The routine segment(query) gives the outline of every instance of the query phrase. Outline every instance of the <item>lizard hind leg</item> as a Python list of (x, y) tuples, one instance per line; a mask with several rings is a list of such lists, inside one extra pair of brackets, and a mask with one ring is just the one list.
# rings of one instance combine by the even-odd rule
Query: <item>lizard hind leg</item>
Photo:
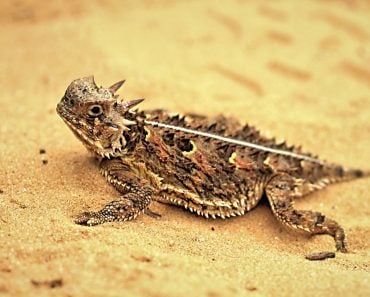
[(267, 184), (265, 188), (265, 191), (273, 212), (277, 219), (289, 227), (302, 230), (310, 234), (327, 234), (333, 237), (334, 239), (337, 251), (343, 252), (347, 252), (346, 241), (344, 230), (338, 223), (319, 212), (303, 210), (296, 210), (293, 205), (293, 198), (297, 196), (298, 184), (296, 179), (287, 174), (281, 174), (273, 177)]

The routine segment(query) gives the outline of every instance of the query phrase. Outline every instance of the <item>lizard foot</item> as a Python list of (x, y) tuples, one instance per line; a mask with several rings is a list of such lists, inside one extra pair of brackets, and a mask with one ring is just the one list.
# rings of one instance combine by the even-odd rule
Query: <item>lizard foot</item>
[(305, 256), (306, 259), (312, 261), (320, 261), (325, 260), (329, 258), (335, 258), (335, 252), (325, 251), (323, 252), (312, 253), (310, 254)]
[(83, 225), (90, 226), (96, 225), (108, 222), (117, 222), (128, 221), (134, 219), (141, 213), (146, 210), (150, 201), (150, 197), (145, 196), (149, 193), (144, 192), (140, 193), (129, 193), (122, 196), (118, 199), (110, 202), (97, 212), (84, 212), (77, 216), (75, 223)]
[[(295, 178), (286, 174), (282, 174), (274, 177), (270, 180), (266, 187), (266, 193), (273, 212), (277, 219), (287, 226), (296, 229), (302, 230), (310, 234), (326, 234), (332, 236), (335, 242), (336, 250), (343, 253), (347, 252), (345, 232), (341, 226), (335, 221), (316, 211), (298, 210), (293, 207), (293, 199), (296, 195), (298, 182)], [(332, 257), (332, 254), (327, 252), (323, 252), (307, 257), (311, 260), (321, 260)]]
[(98, 212), (83, 212), (76, 217), (74, 221), (77, 225), (78, 224), (86, 226), (92, 226), (101, 224), (108, 221)]

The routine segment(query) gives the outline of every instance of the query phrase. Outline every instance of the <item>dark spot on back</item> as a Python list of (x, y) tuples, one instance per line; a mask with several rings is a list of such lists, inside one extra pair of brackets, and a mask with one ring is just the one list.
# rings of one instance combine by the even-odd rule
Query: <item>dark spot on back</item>
[(363, 177), (364, 175), (363, 171), (359, 170), (354, 170), (354, 172), (353, 172), (355, 177)]
[(166, 144), (170, 146), (174, 146), (175, 142), (174, 143), (174, 138), (175, 134), (171, 132), (172, 133), (167, 133), (163, 135), (163, 139)]
[(183, 138), (176, 140), (177, 147), (182, 151), (189, 152), (193, 149), (193, 146), (189, 139)]
[(340, 166), (339, 166), (335, 168), (335, 172), (337, 176), (342, 177), (343, 177), (344, 173), (344, 171), (342, 167)]
[(324, 216), (320, 214), (319, 213), (316, 217), (316, 225), (321, 224), (325, 221), (325, 216)]

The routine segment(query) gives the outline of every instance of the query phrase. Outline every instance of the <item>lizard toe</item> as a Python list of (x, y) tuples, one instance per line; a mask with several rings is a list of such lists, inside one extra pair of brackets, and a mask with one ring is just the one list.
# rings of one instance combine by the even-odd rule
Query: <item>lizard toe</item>
[(92, 226), (100, 224), (104, 222), (100, 214), (95, 212), (83, 212), (76, 217), (74, 221), (77, 224), (87, 226)]

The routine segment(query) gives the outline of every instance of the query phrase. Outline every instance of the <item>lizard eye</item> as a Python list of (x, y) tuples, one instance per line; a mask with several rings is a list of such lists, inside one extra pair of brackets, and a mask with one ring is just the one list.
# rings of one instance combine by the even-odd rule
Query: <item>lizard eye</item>
[(99, 105), (93, 105), (89, 108), (88, 113), (89, 115), (95, 117), (96, 117), (102, 114), (103, 112), (103, 110), (101, 106)]

